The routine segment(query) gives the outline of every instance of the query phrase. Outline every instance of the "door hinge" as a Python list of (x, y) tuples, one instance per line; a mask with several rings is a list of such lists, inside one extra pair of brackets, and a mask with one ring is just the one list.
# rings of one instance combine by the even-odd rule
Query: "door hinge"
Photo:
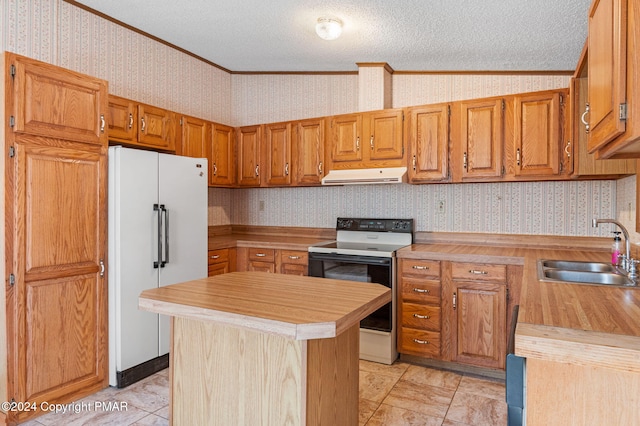
[(504, 111), (506, 107), (506, 105), (504, 100), (503, 98), (501, 102), (502, 110)]
[(627, 104), (625, 103), (619, 105), (619, 119), (622, 120), (626, 120), (627, 118)]
[(15, 118), (14, 116), (10, 116), (9, 119), (9, 127), (12, 128), (15, 126)]
[(16, 69), (15, 65), (12, 64), (10, 67), (10, 76), (13, 78), (15, 78), (16, 73)]
[(510, 296), (509, 289), (509, 288), (506, 288), (506, 300), (508, 304)]
[(560, 106), (564, 106), (564, 97), (561, 93), (560, 96)]
[(506, 173), (506, 170), (504, 165), (503, 164), (501, 170), (501, 174), (503, 177)]
[(15, 284), (15, 276), (12, 272), (10, 275), (9, 273), (9, 284), (10, 286), (14, 286)]
[(180, 118), (179, 124), (181, 125), (179, 126), (183, 126), (183, 118)]
[(450, 118), (451, 114), (451, 106), (449, 105), (447, 105), (447, 114)]
[(10, 146), (9, 149), (9, 157), (11, 158), (15, 157), (15, 148), (12, 146)]

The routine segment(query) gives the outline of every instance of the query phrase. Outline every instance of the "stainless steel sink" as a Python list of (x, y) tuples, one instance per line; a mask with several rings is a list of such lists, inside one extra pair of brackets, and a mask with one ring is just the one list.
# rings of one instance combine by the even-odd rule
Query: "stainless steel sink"
[(550, 268), (571, 271), (598, 272), (617, 272), (616, 268), (612, 265), (608, 263), (596, 262), (570, 261), (560, 260), (543, 260), (542, 263), (543, 268)]
[(599, 262), (588, 262), (557, 260), (538, 260), (538, 278), (543, 281), (555, 281), (568, 282), (582, 284), (602, 285), (617, 286), (636, 286), (635, 282), (627, 277), (621, 270), (611, 264)]

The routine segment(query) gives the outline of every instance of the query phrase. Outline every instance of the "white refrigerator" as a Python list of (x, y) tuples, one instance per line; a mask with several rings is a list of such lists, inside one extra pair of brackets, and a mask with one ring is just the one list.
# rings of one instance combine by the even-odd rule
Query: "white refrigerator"
[(109, 229), (108, 233), (109, 251), (109, 381), (112, 386), (125, 387), (167, 366), (169, 349), (169, 317), (138, 310), (138, 298), (142, 290), (207, 277), (207, 159), (184, 157), (116, 146), (109, 148)]

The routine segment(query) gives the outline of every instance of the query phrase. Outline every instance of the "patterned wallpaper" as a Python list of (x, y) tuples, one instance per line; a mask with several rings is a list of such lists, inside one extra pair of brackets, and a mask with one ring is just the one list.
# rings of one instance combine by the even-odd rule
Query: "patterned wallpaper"
[[(0, 0), (0, 48), (109, 80), (111, 93), (206, 119), (237, 125), (281, 121), (358, 111), (359, 90), (366, 91), (368, 87), (359, 87), (358, 75), (269, 75), (229, 74), (191, 57), (59, 0)], [(572, 235), (608, 235), (609, 229), (592, 230), (588, 222), (592, 216), (616, 217), (633, 228), (635, 213), (635, 177), (617, 181), (472, 184), (451, 184), (335, 187), (280, 189), (209, 189), (209, 225), (240, 224), (333, 227), (337, 215), (415, 217), (417, 230)], [(568, 85), (568, 76), (521, 75), (393, 74), (391, 87), (392, 107), (404, 106), (563, 87)], [(259, 200), (265, 201), (265, 211), (258, 210)], [(444, 214), (438, 211), (439, 202), (444, 200)]]
[(231, 98), (231, 78), (229, 74), (192, 57), (113, 23), (60, 0), (0, 0), (0, 50), (9, 51), (80, 72), (108, 80), (110, 93), (205, 119), (227, 123), (232, 121), (230, 108)]

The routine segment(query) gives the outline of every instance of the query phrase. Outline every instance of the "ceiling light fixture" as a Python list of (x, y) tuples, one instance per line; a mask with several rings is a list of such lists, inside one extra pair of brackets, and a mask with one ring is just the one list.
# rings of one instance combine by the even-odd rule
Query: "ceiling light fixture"
[(316, 26), (316, 32), (319, 37), (325, 40), (332, 40), (336, 39), (341, 35), (342, 31), (342, 21), (336, 18), (322, 17), (318, 18)]

